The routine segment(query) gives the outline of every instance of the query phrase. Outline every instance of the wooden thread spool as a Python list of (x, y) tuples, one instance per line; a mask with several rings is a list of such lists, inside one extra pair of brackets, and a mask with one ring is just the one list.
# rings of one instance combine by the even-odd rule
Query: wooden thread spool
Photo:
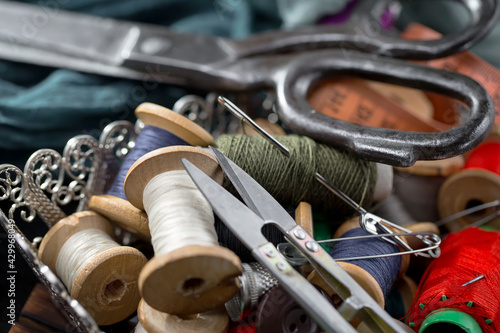
[[(385, 307), (385, 300), (384, 295), (380, 286), (372, 275), (362, 268), (355, 265), (353, 260), (353, 263), (345, 262), (337, 262), (341, 267), (354, 278), (354, 279), (381, 307)], [(340, 226), (334, 234), (334, 238), (340, 238), (343, 234), (352, 229), (359, 227), (359, 217), (356, 217), (347, 221)], [(316, 271), (314, 271), (308, 276), (308, 280), (322, 287), (331, 296), (337, 297), (334, 292), (324, 281)], [(414, 232), (432, 232), (437, 231), (437, 228), (431, 223), (419, 223), (406, 227), (406, 228)], [(401, 267), (397, 278), (402, 278), (405, 274), (409, 266), (410, 259), (410, 255), (403, 255), (401, 258)], [(401, 239), (414, 248), (418, 248), (422, 245), (420, 241), (411, 242), (408, 240), (415, 237), (402, 236)]]
[(229, 319), (226, 312), (222, 307), (211, 311), (199, 314), (194, 314), (182, 316), (178, 316), (158, 311), (150, 306), (141, 298), (137, 312), (139, 320), (146, 332), (151, 333), (162, 333), (166, 332), (171, 333), (223, 333), (227, 331), (229, 324)]
[[(152, 126), (160, 128), (173, 134), (191, 145), (207, 146), (214, 143), (213, 137), (201, 127), (183, 116), (175, 112), (161, 106), (150, 103), (142, 103), (135, 109), (135, 115), (143, 122), (145, 126)], [(114, 195), (104, 194), (106, 195), (92, 196), (89, 203), (89, 208), (101, 214), (117, 224), (124, 229), (146, 240), (150, 240), (151, 237), (145, 212), (135, 207), (128, 201)], [(120, 173), (128, 171), (126, 170), (120, 170)], [(140, 134), (137, 140), (141, 139)]]
[[(166, 253), (158, 253), (155, 242), (155, 235), (153, 231), (152, 236), (155, 257), (147, 263), (139, 277), (139, 286), (142, 296), (149, 305), (159, 311), (179, 315), (185, 315), (206, 312), (222, 305), (238, 291), (237, 276), (241, 274), (241, 261), (232, 251), (217, 245), (205, 246), (194, 244), (187, 245)], [(141, 210), (145, 208), (149, 216), (157, 207), (148, 207), (144, 204), (149, 202), (149, 189), (157, 185), (158, 177), (168, 177), (169, 171), (184, 170), (181, 159), (185, 158), (196, 165), (206, 173), (221, 184), (223, 177), (222, 172), (215, 158), (209, 153), (200, 148), (185, 146), (173, 146), (159, 149), (149, 153), (140, 158), (130, 169), (125, 180), (125, 192), (128, 199), (133, 205)], [(162, 207), (169, 210), (179, 209), (178, 206), (170, 207), (168, 202), (163, 202)], [(208, 205), (201, 192), (197, 191), (200, 195), (198, 205), (204, 201)], [(153, 226), (158, 222), (152, 220), (148, 222)]]
[[(441, 219), (462, 211), (469, 208), (496, 200), (500, 199), (500, 176), (490, 171), (479, 169), (466, 169), (448, 178), (439, 189), (438, 200), (438, 208)], [(462, 217), (444, 225), (450, 231), (458, 231), (472, 223), (488, 216), (494, 213), (494, 208), (489, 208), (473, 214)], [(489, 222), (488, 225), (500, 230), (500, 217), (497, 217)]]
[[(140, 298), (137, 284), (137, 280), (140, 272), (147, 260), (141, 252), (134, 248), (120, 245), (115, 242), (115, 246), (95, 255), (80, 263), (78, 272), (71, 285), (66, 285), (70, 291), (71, 297), (79, 301), (99, 325), (107, 325), (119, 322), (127, 317), (136, 310)], [(85, 211), (76, 213), (60, 221), (46, 233), (40, 245), (39, 254), (40, 259), (52, 270), (61, 276), (60, 267), (65, 263), (60, 261), (58, 257), (67, 255), (74, 256), (83, 254), (81, 253), (63, 253), (71, 250), (79, 241), (73, 241), (83, 232), (94, 234), (104, 233), (110, 242), (114, 233), (114, 229), (107, 219), (94, 212)]]

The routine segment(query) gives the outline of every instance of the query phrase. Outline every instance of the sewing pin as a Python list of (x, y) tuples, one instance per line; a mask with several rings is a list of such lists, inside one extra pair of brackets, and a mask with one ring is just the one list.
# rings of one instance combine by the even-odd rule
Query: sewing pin
[(480, 274), (482, 275), (480, 275), (475, 278), (474, 278), (471, 280), (463, 284), (462, 287), (466, 286), (470, 284), (478, 281), (484, 278), (484, 275)]
[(219, 96), (218, 101), (221, 105), (241, 120), (247, 123), (251, 127), (262, 135), (266, 139), (271, 143), (277, 147), (282, 153), (289, 157), (289, 150), (282, 144), (274, 138), (256, 123), (244, 112), (240, 109), (233, 103), (225, 97)]

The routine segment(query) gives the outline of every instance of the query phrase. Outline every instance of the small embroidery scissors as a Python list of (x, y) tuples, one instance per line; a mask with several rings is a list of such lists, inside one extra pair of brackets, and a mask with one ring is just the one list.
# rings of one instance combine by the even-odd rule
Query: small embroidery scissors
[[(0, 58), (145, 81), (165, 82), (212, 90), (239, 91), (276, 89), (278, 117), (293, 131), (342, 148), (361, 158), (399, 166), (410, 166), (418, 160), (448, 158), (470, 150), (485, 138), (492, 126), (494, 119), (493, 103), (484, 88), (473, 80), (460, 74), (433, 69), (390, 58), (428, 59), (441, 57), (465, 50), (484, 37), (493, 27), (500, 13), (497, 0), (460, 1), (469, 12), (471, 18), (468, 26), (463, 30), (437, 40), (423, 41), (406, 41), (385, 32), (378, 26), (381, 14), (393, 4), (393, 0), (367, 0), (359, 3), (347, 22), (334, 26), (319, 26), (297, 31), (281, 31), (262, 34), (242, 41), (235, 41), (222, 38), (178, 33), (163, 27), (96, 17), (66, 12), (59, 10), (30, 33), (26, 30), (26, 22), (40, 14), (40, 7), (8, 1), (2, 3), (0, 14)], [(464, 124), (441, 133), (418, 133), (362, 126), (331, 118), (312, 109), (306, 99), (307, 93), (326, 77), (334, 75), (351, 75), (435, 92), (463, 101), (470, 109), (470, 117)]]
[[(366, 292), (362, 287), (333, 260), (329, 255), (301, 226), (297, 224), (270, 194), (250, 176), (215, 148), (210, 148), (220, 165), (246, 204), (246, 206), (185, 158), (181, 161), (195, 183), (211, 205), (215, 212), (239, 240), (252, 251), (253, 256), (274, 275), (285, 289), (326, 332), (357, 332), (348, 322), (357, 316), (376, 332), (402, 332), (400, 327)], [(304, 255), (317, 271), (343, 301), (342, 305), (337, 309), (331, 306), (307, 280), (294, 270), (272, 243), (263, 236), (260, 229), (267, 223), (273, 223), (298, 250)]]

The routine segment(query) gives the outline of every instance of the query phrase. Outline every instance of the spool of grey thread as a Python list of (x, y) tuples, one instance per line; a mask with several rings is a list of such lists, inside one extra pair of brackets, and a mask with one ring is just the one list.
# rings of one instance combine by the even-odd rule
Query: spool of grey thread
[(260, 299), (265, 293), (278, 284), (277, 279), (265, 268), (260, 263), (255, 262), (251, 263), (242, 263), (242, 274), (239, 278), (241, 287), (239, 291), (232, 299), (225, 303), (225, 306), (229, 316), (232, 321), (239, 321), (248, 314), (251, 310), (256, 308)]

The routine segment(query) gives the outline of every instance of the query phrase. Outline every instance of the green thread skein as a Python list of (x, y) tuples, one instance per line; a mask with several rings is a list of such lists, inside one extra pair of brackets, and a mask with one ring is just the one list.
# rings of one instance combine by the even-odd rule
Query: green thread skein
[[(333, 213), (332, 219), (341, 220), (346, 217), (354, 215), (355, 211), (317, 181), (315, 177), (316, 171), (355, 201), (367, 207), (371, 204), (377, 178), (377, 168), (375, 163), (355, 158), (345, 152), (315, 141), (307, 137), (294, 135), (284, 136), (279, 136), (275, 138), (290, 150), (290, 157), (283, 154), (273, 145), (263, 137), (242, 135), (223, 135), (218, 138), (216, 142), (218, 149), (243, 169), (266, 189), (281, 204), (285, 207), (296, 207), (300, 201), (305, 201), (311, 204), (313, 208)], [(227, 188), (231, 188), (227, 179), (223, 185)]]

